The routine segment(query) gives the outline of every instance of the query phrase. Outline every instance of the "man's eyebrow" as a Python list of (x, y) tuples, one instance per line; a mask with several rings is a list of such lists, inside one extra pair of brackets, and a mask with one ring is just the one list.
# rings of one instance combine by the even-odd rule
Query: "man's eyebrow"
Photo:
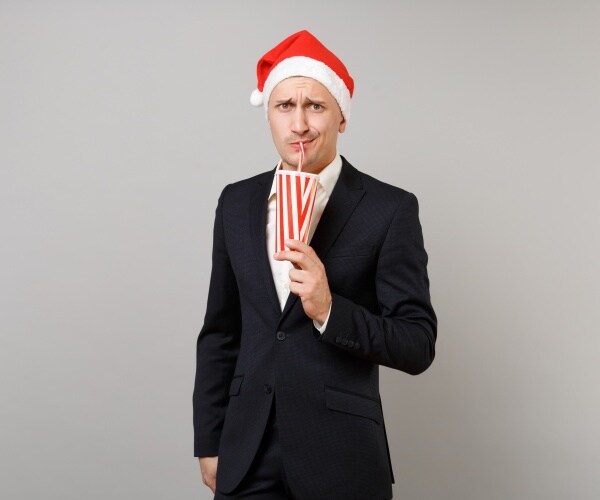
[(318, 104), (323, 106), (325, 105), (325, 101), (319, 99), (306, 97), (305, 100), (311, 104)]
[(292, 102), (292, 98), (287, 98), (289, 99), (280, 99), (273, 101), (277, 104), (281, 104), (290, 103)]

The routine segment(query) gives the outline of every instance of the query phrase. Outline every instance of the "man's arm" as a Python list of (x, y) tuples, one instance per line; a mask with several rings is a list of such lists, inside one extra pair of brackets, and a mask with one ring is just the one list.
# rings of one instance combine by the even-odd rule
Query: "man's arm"
[(197, 364), (193, 399), (194, 453), (195, 457), (217, 457), (220, 438), (228, 402), (228, 392), (239, 350), (241, 323), (239, 295), (236, 281), (227, 252), (223, 223), (223, 206), (226, 196), (227, 188), (225, 188), (219, 199), (216, 213), (213, 238), (212, 269), (204, 324), (198, 336), (196, 358)]
[(422, 231), (418, 216), (418, 202), (414, 195), (408, 194), (400, 202), (393, 216), (378, 257), (375, 277), (376, 291), (381, 314), (375, 314), (348, 299), (329, 290), (324, 266), (310, 247), (299, 242), (291, 242), (289, 252), (281, 252), (277, 259), (292, 261), (297, 268), (290, 271), (291, 284), (289, 289), (301, 298), (306, 314), (312, 319), (322, 324), (327, 317), (327, 325), (321, 337), (322, 341), (335, 345), (353, 355), (412, 374), (420, 373), (429, 367), (435, 355), (435, 345), (437, 330), (437, 320), (430, 302), (428, 277), (426, 267), (428, 258), (423, 245)]

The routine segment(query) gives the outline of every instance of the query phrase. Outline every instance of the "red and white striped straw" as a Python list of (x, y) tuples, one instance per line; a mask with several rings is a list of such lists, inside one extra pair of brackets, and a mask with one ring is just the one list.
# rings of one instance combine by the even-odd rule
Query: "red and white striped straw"
[(299, 157), (297, 169), (298, 172), (301, 172), (302, 170), (304, 159), (304, 151), (303, 144), (300, 140), (299, 145)]

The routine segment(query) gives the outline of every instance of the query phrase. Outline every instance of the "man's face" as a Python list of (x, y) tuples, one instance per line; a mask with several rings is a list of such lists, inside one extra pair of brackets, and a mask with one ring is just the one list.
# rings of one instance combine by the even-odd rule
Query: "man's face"
[(303, 171), (317, 174), (334, 159), (336, 152), (337, 135), (345, 130), (346, 123), (336, 100), (322, 84), (311, 78), (303, 77), (290, 77), (277, 84), (271, 93), (268, 105), (268, 118), (271, 132), (275, 146), (283, 161), (283, 169), (296, 169), (300, 153), (299, 142), (303, 143), (305, 153)]

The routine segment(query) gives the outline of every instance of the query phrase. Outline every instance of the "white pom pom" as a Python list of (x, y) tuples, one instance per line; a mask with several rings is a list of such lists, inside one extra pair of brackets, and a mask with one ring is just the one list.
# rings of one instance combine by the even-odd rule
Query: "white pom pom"
[(250, 99), (251, 104), (254, 106), (258, 107), (262, 105), (263, 105), (263, 93), (257, 89), (255, 89), (252, 93)]

